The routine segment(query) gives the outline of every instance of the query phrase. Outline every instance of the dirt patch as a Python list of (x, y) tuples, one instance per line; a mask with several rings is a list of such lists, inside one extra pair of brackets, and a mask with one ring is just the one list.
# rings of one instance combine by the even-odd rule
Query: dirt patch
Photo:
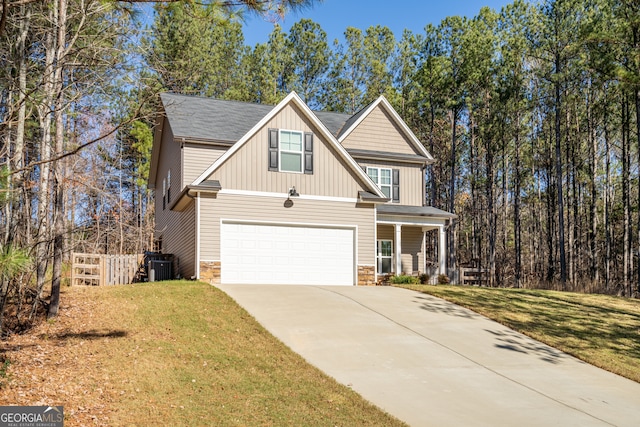
[(5, 361), (0, 367), (0, 402), (6, 405), (64, 405), (66, 426), (107, 425), (120, 397), (120, 392), (116, 385), (123, 380), (111, 377), (103, 367), (102, 354), (112, 341), (128, 333), (122, 329), (113, 329), (113, 316), (106, 314), (108, 309), (96, 297), (96, 292), (88, 292), (84, 289), (68, 288), (63, 291), (58, 319), (51, 321), (44, 321), (26, 332), (13, 335), (0, 343), (0, 359)]

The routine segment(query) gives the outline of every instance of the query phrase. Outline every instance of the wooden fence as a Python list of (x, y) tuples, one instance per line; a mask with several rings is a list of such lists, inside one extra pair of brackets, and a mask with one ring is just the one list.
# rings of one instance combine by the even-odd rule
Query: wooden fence
[(139, 279), (143, 260), (143, 254), (127, 255), (110, 255), (77, 253), (73, 253), (72, 258), (71, 281), (72, 285), (90, 285), (94, 286), (124, 284), (129, 284)]
[(460, 283), (464, 285), (469, 285), (488, 286), (488, 269), (484, 268), (474, 267), (460, 267)]

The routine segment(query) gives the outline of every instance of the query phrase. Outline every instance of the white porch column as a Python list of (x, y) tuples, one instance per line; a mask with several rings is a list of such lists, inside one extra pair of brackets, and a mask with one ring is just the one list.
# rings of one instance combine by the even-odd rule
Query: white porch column
[(439, 274), (447, 274), (446, 269), (446, 233), (444, 225), (438, 227), (439, 235), (438, 243), (439, 243), (438, 253), (439, 269)]
[(394, 244), (395, 248), (394, 252), (395, 256), (395, 274), (399, 276), (402, 272), (401, 259), (401, 232), (402, 226), (398, 223), (394, 224), (395, 233)]
[(421, 252), (421, 262), (419, 262), (419, 270), (420, 274), (422, 274), (426, 273), (426, 259), (427, 255), (426, 246), (426, 235), (427, 229), (423, 227), (422, 230)]

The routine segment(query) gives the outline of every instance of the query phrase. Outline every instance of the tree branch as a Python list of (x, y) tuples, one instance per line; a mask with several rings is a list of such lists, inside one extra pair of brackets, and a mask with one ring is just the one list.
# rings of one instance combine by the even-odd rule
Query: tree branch
[(133, 122), (139, 119), (142, 106), (146, 104), (146, 101), (138, 104), (134, 114), (131, 115), (128, 119), (121, 122), (108, 132), (86, 142), (80, 145), (72, 150), (44, 160), (33, 162), (22, 168), (11, 171), (7, 176), (9, 176), (29, 170), (41, 165), (54, 162), (74, 155), (86, 148), (114, 134), (124, 126)]

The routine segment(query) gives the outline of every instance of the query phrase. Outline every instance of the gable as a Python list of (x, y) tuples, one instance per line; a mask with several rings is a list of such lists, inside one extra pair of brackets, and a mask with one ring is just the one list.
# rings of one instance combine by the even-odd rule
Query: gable
[(422, 155), (424, 154), (415, 149), (409, 138), (393, 117), (379, 104), (378, 104), (358, 123), (342, 141), (343, 146), (349, 150), (353, 149), (360, 150), (380, 151), (413, 155)]
[[(214, 179), (214, 174), (252, 140), (262, 141), (266, 147), (269, 136), (269, 124), (277, 124), (278, 116), (285, 120), (280, 123), (289, 126), (296, 126), (296, 118), (303, 121), (309, 129), (313, 129), (314, 135), (321, 137), (319, 141), (329, 148), (351, 173), (351, 177), (360, 183), (363, 191), (371, 193), (382, 201), (386, 200), (384, 195), (372, 180), (339, 143), (327, 128), (300, 98), (295, 92), (291, 92), (288, 96), (277, 105), (238, 141), (197, 178), (192, 185), (198, 185), (208, 179)], [(258, 165), (258, 159), (254, 157), (244, 157), (245, 163), (237, 163), (234, 174), (236, 180), (242, 180), (243, 174), (251, 174), (255, 171), (261, 173), (263, 166)], [(317, 171), (326, 170), (326, 165), (322, 160), (323, 156), (318, 156), (321, 166)], [(273, 161), (268, 161), (267, 168), (273, 168)], [(306, 151), (305, 152), (305, 172), (307, 168)], [(270, 187), (269, 191), (281, 191), (278, 189)], [(296, 177), (299, 182), (304, 177)], [(315, 190), (312, 194), (317, 194), (319, 190)], [(258, 181), (250, 178), (252, 183)], [(307, 141), (305, 136), (305, 151)], [(264, 134), (265, 130), (267, 134), (266, 139)], [(283, 172), (288, 175), (296, 175), (288, 173)], [(223, 189), (225, 184), (221, 182)], [(292, 187), (288, 186), (285, 191)]]
[[(293, 186), (303, 195), (308, 196), (355, 198), (359, 191), (370, 191), (369, 186), (339, 154), (336, 149), (337, 144), (331, 142), (329, 137), (294, 103), (289, 103), (265, 123), (232, 155), (215, 169), (208, 179), (218, 180), (225, 190), (239, 190), (243, 191), (285, 193)], [(269, 129), (288, 130), (313, 133), (313, 174), (295, 173), (269, 170)]]

